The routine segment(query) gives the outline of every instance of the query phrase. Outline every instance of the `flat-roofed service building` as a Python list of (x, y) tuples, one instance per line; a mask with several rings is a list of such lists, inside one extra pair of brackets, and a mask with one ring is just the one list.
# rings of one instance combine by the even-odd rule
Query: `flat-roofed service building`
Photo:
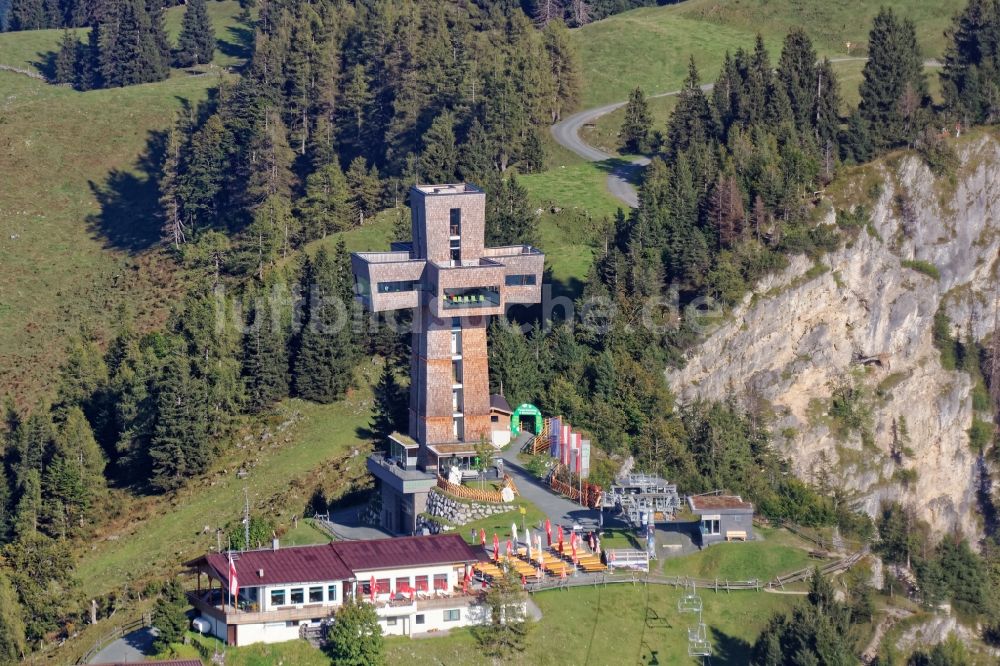
[(356, 297), (372, 312), (413, 309), (413, 322), (408, 434), (396, 434), (386, 446), (389, 456), (373, 455), (367, 466), (380, 483), (382, 495), (382, 526), (394, 533), (412, 533), (416, 528), (416, 516), (425, 510), (427, 491), (436, 483), (436, 475), (448, 466), (470, 467), (480, 437), (493, 442), (493, 429), (508, 425), (491, 421), (486, 328), (490, 316), (503, 315), (508, 304), (532, 304), (540, 301), (544, 255), (530, 244), (485, 248), (485, 193), (470, 183), (413, 186), (410, 191), (412, 243), (394, 243), (391, 252), (360, 252), (351, 255)]
[(725, 540), (730, 541), (736, 540), (743, 541), (753, 539), (753, 505), (743, 500), (740, 496), (728, 495), (697, 495), (688, 497), (688, 504), (692, 512), (700, 518), (699, 530), (702, 544), (708, 544)]

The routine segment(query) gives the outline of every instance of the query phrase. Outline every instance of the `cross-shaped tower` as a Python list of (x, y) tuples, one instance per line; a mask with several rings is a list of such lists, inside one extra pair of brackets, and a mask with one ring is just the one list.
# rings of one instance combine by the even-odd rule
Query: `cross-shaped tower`
[(528, 304), (540, 302), (544, 255), (529, 244), (488, 248), (484, 247), (485, 193), (469, 183), (454, 184), (413, 186), (410, 191), (412, 243), (393, 243), (392, 251), (356, 253), (351, 256), (356, 295), (371, 312), (413, 308), (413, 322), (408, 436), (397, 433), (390, 437), (388, 458), (377, 454), (368, 461), (368, 468), (380, 480), (383, 500), (382, 526), (394, 532), (412, 532), (437, 474), (453, 465), (469, 468), (481, 437), (491, 442), (493, 430), (508, 423), (491, 424), (486, 327), (489, 316), (503, 315), (507, 304)]

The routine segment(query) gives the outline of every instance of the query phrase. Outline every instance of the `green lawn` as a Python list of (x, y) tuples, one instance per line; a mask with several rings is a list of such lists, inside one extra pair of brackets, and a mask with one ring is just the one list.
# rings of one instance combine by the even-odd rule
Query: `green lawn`
[[(209, 1), (206, 6), (214, 27), (217, 43), (214, 64), (224, 67), (234, 66), (243, 62), (249, 55), (249, 48), (252, 38), (251, 30), (238, 22), (239, 4), (236, 0)], [(58, 50), (64, 32), (60, 29), (12, 32), (0, 34), (0, 64), (36, 71), (43, 72), (47, 54), (55, 54)], [(165, 25), (170, 41), (176, 42), (185, 9), (183, 5), (169, 8), (166, 13)], [(83, 41), (89, 29), (74, 29), (74, 33)]]
[(280, 544), (283, 546), (295, 546), (321, 544), (329, 543), (332, 539), (327, 533), (317, 528), (311, 519), (306, 519), (297, 521), (297, 526), (293, 526), (280, 536)]
[[(531, 629), (525, 653), (506, 663), (525, 664), (616, 664), (627, 663), (692, 664), (701, 663), (687, 656), (687, 630), (694, 622), (693, 616), (677, 613), (677, 601), (682, 592), (670, 587), (640, 584), (577, 588), (536, 594), (532, 597), (543, 613), (542, 621)], [(787, 609), (798, 600), (793, 597), (754, 592), (723, 594), (703, 592), (704, 618), (714, 649), (713, 664), (746, 664), (748, 648), (770, 616), (776, 611)], [(416, 640), (401, 638), (388, 639), (388, 662), (394, 664), (484, 664), (469, 629), (459, 629), (447, 636)]]
[(767, 581), (778, 575), (792, 572), (818, 562), (809, 558), (805, 544), (792, 534), (782, 530), (762, 530), (756, 527), (754, 531), (764, 538), (746, 543), (722, 543), (711, 546), (700, 552), (681, 557), (663, 559), (661, 567), (664, 575), (678, 575), (706, 579), (741, 581), (755, 579)]
[[(688, 59), (693, 55), (704, 80), (714, 80), (726, 50), (734, 51), (739, 47), (752, 48), (756, 33), (761, 32), (772, 54), (772, 63), (776, 62), (784, 36), (792, 27), (803, 26), (813, 38), (820, 55), (847, 56), (846, 41), (865, 44), (872, 19), (880, 5), (890, 6), (914, 20), (924, 53), (929, 57), (940, 56), (944, 46), (943, 30), (950, 24), (952, 16), (965, 5), (965, 0), (888, 0), (879, 4), (862, 0), (830, 0), (825, 2), (794, 0), (690, 0), (673, 5), (633, 10), (591, 24), (573, 32), (583, 63), (585, 87), (582, 108), (626, 99), (629, 90), (639, 85), (649, 94), (678, 89), (686, 74)], [(851, 55), (859, 53), (853, 46)]]
[(532, 203), (542, 208), (558, 207), (578, 210), (588, 215), (599, 217), (612, 215), (621, 204), (607, 189), (606, 181), (610, 165), (606, 163), (586, 162), (573, 165), (556, 167), (542, 173), (519, 176), (519, 180), (528, 190)]
[[(226, 468), (195, 481), (174, 495), (163, 498), (151, 498), (148, 505), (134, 511), (136, 517), (112, 540), (96, 540), (77, 563), (76, 574), (81, 583), (81, 593), (87, 597), (114, 589), (127, 580), (139, 580), (150, 574), (162, 575), (179, 569), (182, 562), (200, 554), (215, 543), (214, 528), (236, 520), (242, 512), (244, 488), (250, 488), (251, 510), (266, 511), (278, 524), (279, 529), (290, 526), (292, 515), (300, 516), (316, 485), (342, 486), (351, 479), (366, 474), (364, 456), (349, 457), (353, 448), (367, 446), (359, 437), (358, 430), (368, 424), (371, 395), (366, 383), (350, 397), (329, 406), (316, 405), (297, 400), (282, 402), (278, 422), (298, 412), (302, 417), (283, 437), (243, 446), (243, 450), (226, 457)], [(301, 522), (290, 538), (293, 543), (320, 542), (327, 539), (316, 530)], [(256, 463), (246, 480), (237, 478), (235, 471), (243, 459), (252, 459)], [(201, 534), (204, 525), (210, 526), (210, 534)]]

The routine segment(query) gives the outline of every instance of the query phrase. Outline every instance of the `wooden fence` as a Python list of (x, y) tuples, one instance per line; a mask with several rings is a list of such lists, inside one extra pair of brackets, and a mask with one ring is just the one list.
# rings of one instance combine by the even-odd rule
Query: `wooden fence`
[[(579, 485), (565, 482), (559, 479), (557, 474), (558, 468), (549, 476), (549, 485), (552, 490), (569, 498), (574, 501), (591, 508), (595, 508), (600, 504), (602, 491), (600, 486), (584, 481)], [(584, 499), (581, 501), (581, 485), (582, 487), (582, 495)]]
[[(452, 483), (438, 474), (437, 481), (438, 488), (453, 496), (470, 501), (493, 503), (503, 503), (502, 490), (489, 490), (476, 488), (459, 484)], [(510, 488), (516, 497), (519, 493), (515, 485), (512, 478), (506, 473), (501, 488)]]
[(145, 614), (140, 618), (125, 624), (114, 627), (109, 633), (103, 636), (95, 642), (89, 650), (74, 663), (78, 665), (89, 663), (102, 649), (110, 643), (121, 638), (135, 630), (145, 627), (151, 626), (151, 617)]

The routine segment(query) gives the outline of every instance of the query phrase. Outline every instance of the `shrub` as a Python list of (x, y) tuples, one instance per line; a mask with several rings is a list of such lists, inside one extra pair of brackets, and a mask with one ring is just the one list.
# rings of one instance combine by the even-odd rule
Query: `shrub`
[(992, 440), (993, 436), (993, 424), (974, 417), (972, 427), (968, 430), (970, 445), (974, 450), (981, 453), (988, 447)]
[(911, 269), (924, 274), (936, 280), (940, 280), (940, 271), (935, 265), (930, 262), (923, 260), (904, 260), (900, 263), (903, 267)]

